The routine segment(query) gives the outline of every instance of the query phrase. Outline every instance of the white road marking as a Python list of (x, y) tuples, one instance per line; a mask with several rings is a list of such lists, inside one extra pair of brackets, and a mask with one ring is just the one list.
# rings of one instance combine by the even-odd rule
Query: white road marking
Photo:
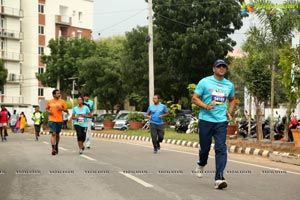
[(154, 187), (154, 186), (136, 177), (132, 175), (127, 173), (119, 172), (121, 174), (134, 181), (144, 186), (145, 187), (149, 187), (147, 188), (153, 187)]
[(257, 167), (271, 170), (278, 171), (286, 171), (286, 172), (291, 174), (300, 175), (300, 173), (291, 171), (282, 170), (278, 168), (274, 168), (261, 165), (249, 163), (244, 162), (240, 161), (238, 161), (229, 159), (227, 160), (235, 163), (247, 165)]
[(50, 143), (43, 141), (43, 143), (49, 145), (47, 144), (51, 144)]
[(62, 147), (60, 147), (58, 148), (64, 151), (68, 151), (69, 150)]
[(84, 155), (79, 155), (82, 157), (92, 161), (97, 161), (97, 160), (88, 156)]
[[(272, 170), (280, 171), (285, 171), (290, 174), (300, 175), (300, 173), (299, 172), (283, 170), (282, 169), (274, 168), (266, 166), (255, 164), (245, 162), (229, 159), (227, 160), (231, 162), (232, 162), (246, 165), (260, 168)], [(182, 153), (185, 154), (198, 156), (198, 153), (194, 153), (181, 151), (179, 150), (175, 150), (164, 148), (163, 150), (174, 152)], [(149, 148), (154, 148), (149, 146), (140, 144), (135, 144), (128, 142), (112, 141), (109, 142), (113, 142), (124, 143), (129, 144), (137, 146), (141, 146)], [(213, 156), (208, 156), (211, 158), (216, 158)]]

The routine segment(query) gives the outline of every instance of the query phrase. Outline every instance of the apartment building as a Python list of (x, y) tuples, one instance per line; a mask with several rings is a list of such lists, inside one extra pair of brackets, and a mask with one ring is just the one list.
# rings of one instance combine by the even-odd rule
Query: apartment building
[(46, 67), (41, 61), (41, 55), (51, 53), (47, 46), (50, 39), (61, 37), (76, 37), (80, 38), (85, 37), (91, 38), (93, 23), (93, 8), (94, 0), (0, 0), (1, 6), (1, 28), (0, 32), (1, 46), (1, 53), (0, 58), (3, 59), (5, 67), (8, 71), (8, 76), (7, 81), (1, 94), (0, 103), (10, 107), (16, 108), (20, 107), (23, 109), (28, 108), (31, 110), (33, 105), (39, 105), (40, 101), (47, 100), (52, 98), (52, 88), (45, 88), (36, 78), (36, 74), (45, 73)]

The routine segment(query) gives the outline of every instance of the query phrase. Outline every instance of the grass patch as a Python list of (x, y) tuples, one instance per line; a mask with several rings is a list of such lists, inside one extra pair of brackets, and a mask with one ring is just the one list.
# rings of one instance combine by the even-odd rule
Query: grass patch
[[(172, 139), (185, 141), (198, 142), (198, 134), (194, 133), (190, 134), (181, 133), (177, 133), (177, 132), (170, 128), (166, 128), (165, 131), (165, 135), (164, 139)], [(116, 134), (122, 134), (130, 136), (141, 136), (150, 137), (150, 130), (136, 129), (129, 129), (125, 131), (115, 130), (111, 130), (107, 129), (100, 132), (102, 132)]]

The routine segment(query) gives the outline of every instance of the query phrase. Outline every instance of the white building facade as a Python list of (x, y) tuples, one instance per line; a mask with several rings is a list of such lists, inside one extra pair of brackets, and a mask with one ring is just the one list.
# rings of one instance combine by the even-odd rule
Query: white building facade
[(46, 88), (36, 79), (36, 75), (46, 71), (46, 67), (41, 61), (41, 55), (51, 53), (47, 47), (49, 40), (57, 38), (61, 36), (67, 38), (72, 37), (76, 37), (80, 38), (84, 37), (91, 38), (93, 23), (93, 12), (94, 0), (0, 0), (1, 6), (1, 28), (0, 32), (1, 46), (1, 53), (0, 58), (4, 61), (4, 66), (8, 71), (7, 82), (1, 92), (0, 103), (6, 105), (9, 111), (15, 109), (24, 111), (30, 114), (34, 105), (39, 105), (40, 101), (44, 100), (48, 100), (52, 98), (52, 88)]

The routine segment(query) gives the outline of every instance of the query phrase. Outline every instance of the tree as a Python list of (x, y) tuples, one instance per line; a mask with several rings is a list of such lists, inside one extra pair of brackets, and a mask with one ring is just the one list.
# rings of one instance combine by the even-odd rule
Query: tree
[(154, 28), (155, 48), (154, 52), (155, 72), (155, 77), (155, 86), (157, 91), (163, 92), (174, 99), (172, 99), (175, 103), (183, 96), (188, 98), (188, 92), (187, 87), (190, 82), (197, 83), (203, 77), (211, 73), (212, 69), (212, 65), (217, 58), (224, 58), (236, 43), (228, 36), (242, 26), (242, 18), (240, 14), (240, 4), (234, 0), (219, 1), (215, 0), (204, 1), (188, 0), (164, 0), (166, 1), (153, 0), (154, 20)]
[(229, 74), (228, 76), (231, 82), (232, 81), (234, 83), (235, 87), (236, 101), (238, 101), (237, 105), (244, 107), (244, 89), (246, 82), (245, 84), (244, 75), (245, 74), (248, 67), (247, 58), (245, 57), (241, 57), (243, 58), (229, 58), (231, 59), (229, 69)]
[[(294, 28), (299, 25), (299, 21), (300, 17), (299, 12), (297, 9), (292, 10), (292, 12), (286, 9), (277, 9), (272, 1), (266, 0), (255, 0), (250, 3), (260, 5), (263, 9), (256, 9), (255, 12), (258, 16), (264, 29), (266, 34), (268, 34), (268, 38), (272, 46), (271, 51), (273, 54), (273, 56), (269, 57), (272, 61), (272, 66), (271, 70), (272, 74), (271, 85), (271, 108), (272, 112), (270, 125), (273, 127), (273, 118), (274, 98), (275, 94), (274, 93), (275, 84), (276, 70), (279, 61), (278, 54), (278, 50), (286, 45), (291, 39), (291, 33)], [(286, 6), (290, 6), (294, 3), (297, 8), (299, 4), (295, 1), (285, 1)], [(274, 131), (275, 130), (271, 129), (271, 140), (274, 140)]]
[(269, 57), (270, 57), (270, 44), (268, 40), (268, 35), (262, 30), (255, 27), (251, 27), (247, 34), (249, 35), (243, 48), (247, 51), (248, 55), (246, 59), (248, 68), (242, 73), (243, 75), (244, 84), (254, 98), (254, 100), (256, 107), (256, 114), (257, 134), (257, 138), (259, 142), (263, 137), (262, 131), (261, 108), (261, 104), (267, 101), (270, 96), (271, 86), (271, 75), (270, 71), (268, 67), (271, 65)]
[(114, 112), (115, 106), (121, 106), (124, 101), (125, 97), (125, 93), (123, 87), (123, 82), (121, 78), (121, 62), (122, 54), (124, 50), (123, 45), (125, 38), (123, 37), (111, 37), (113, 38), (108, 38), (97, 41), (97, 48), (96, 55), (86, 59), (79, 63), (80, 69), (79, 76), (79, 80), (85, 84), (82, 90), (88, 92), (93, 96), (97, 96), (101, 107), (108, 111)]
[(70, 94), (72, 86), (72, 81), (67, 79), (73, 77), (78, 77), (80, 69), (79, 64), (80, 61), (93, 55), (96, 51), (96, 46), (94, 42), (86, 38), (81, 39), (75, 38), (71, 38), (67, 39), (62, 37), (50, 40), (48, 46), (50, 49), (50, 55), (42, 55), (42, 61), (46, 66), (46, 72), (37, 76), (38, 80), (40, 80), (44, 86), (51, 87), (57, 87), (58, 81), (60, 85), (60, 89), (65, 92)]
[(279, 54), (280, 58), (280, 60), (279, 64), (283, 71), (283, 72), (280, 76), (280, 78), (283, 84), (286, 95), (288, 100), (287, 113), (287, 117), (285, 129), (285, 140), (288, 140), (288, 127), (290, 120), (289, 116), (291, 115), (292, 110), (294, 110), (299, 102), (300, 94), (300, 46), (293, 48), (289, 46), (284, 47), (286, 48), (281, 49)]
[(148, 49), (146, 40), (147, 34), (147, 27), (138, 27), (131, 30), (133, 31), (126, 33), (126, 39), (124, 42), (124, 49), (122, 61), (122, 66), (121, 70), (122, 78), (124, 85), (124, 89), (128, 98), (129, 98), (131, 104), (136, 106), (138, 110), (143, 110), (147, 109), (149, 103), (148, 98), (149, 100), (148, 87), (149, 83), (148, 62)]
[(2, 59), (0, 59), (0, 91), (3, 91), (4, 87), (4, 86), (6, 83), (7, 76), (8, 74), (8, 70), (4, 67), (4, 63)]

